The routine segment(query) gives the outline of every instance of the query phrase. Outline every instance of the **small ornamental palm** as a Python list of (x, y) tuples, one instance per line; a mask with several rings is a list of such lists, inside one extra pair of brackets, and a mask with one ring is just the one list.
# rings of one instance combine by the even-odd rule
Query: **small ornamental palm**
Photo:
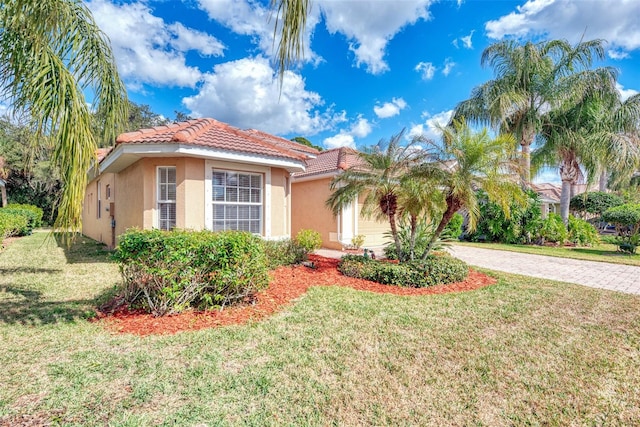
[(348, 169), (332, 180), (330, 188), (333, 192), (325, 204), (337, 215), (343, 207), (357, 202), (358, 197), (363, 197), (362, 215), (388, 221), (390, 228), (398, 253), (402, 253), (401, 244), (398, 237), (397, 218), (403, 208), (404, 178), (411, 169), (422, 163), (429, 153), (416, 147), (417, 140), (404, 146), (400, 145), (405, 131), (393, 136), (388, 142), (381, 140), (376, 146), (366, 149), (358, 154), (359, 163)]
[(426, 258), (447, 225), (457, 211), (465, 208), (468, 212), (468, 228), (473, 232), (479, 215), (479, 206), (476, 196), (477, 190), (482, 189), (491, 200), (499, 204), (508, 216), (510, 203), (514, 200), (524, 202), (525, 198), (519, 183), (520, 163), (513, 158), (517, 147), (512, 135), (502, 135), (492, 138), (485, 129), (477, 133), (473, 132), (465, 122), (455, 120), (452, 127), (440, 127), (443, 137), (442, 145), (430, 144), (428, 151), (435, 161), (424, 164), (414, 169), (412, 174), (414, 178), (435, 180), (444, 197), (446, 207), (426, 249), (422, 257)]

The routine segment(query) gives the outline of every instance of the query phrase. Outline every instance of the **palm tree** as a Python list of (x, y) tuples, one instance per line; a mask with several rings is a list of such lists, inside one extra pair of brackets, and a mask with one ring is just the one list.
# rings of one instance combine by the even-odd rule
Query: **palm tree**
[[(100, 112), (103, 118), (104, 138), (112, 141), (126, 117), (126, 90), (119, 77), (108, 39), (98, 27), (86, 5), (81, 0), (6, 0), (0, 6), (0, 94), (11, 102), (13, 110), (26, 113), (31, 119), (35, 131), (50, 140), (54, 146), (53, 160), (59, 168), (64, 185), (55, 228), (77, 231), (81, 225), (81, 212), (87, 178), (87, 171), (95, 158), (96, 142), (91, 130), (91, 111)], [(90, 93), (94, 100), (91, 106), (87, 105), (84, 93)]]
[(362, 215), (388, 221), (397, 251), (401, 260), (402, 248), (398, 235), (397, 218), (403, 205), (403, 178), (411, 169), (425, 160), (426, 152), (415, 147), (414, 142), (401, 146), (404, 130), (398, 134), (391, 137), (389, 141), (382, 140), (375, 146), (358, 153), (359, 164), (353, 166), (334, 178), (330, 185), (332, 193), (326, 203), (336, 216), (342, 208), (356, 202), (359, 196), (364, 196)]
[(559, 165), (559, 172), (562, 183), (561, 202), (561, 216), (566, 225), (569, 215), (569, 203), (572, 196), (571, 188), (578, 178), (586, 176), (588, 184), (594, 182), (604, 168), (614, 171), (618, 177), (627, 177), (635, 171), (640, 160), (639, 128), (640, 122), (640, 95), (636, 95), (623, 102), (613, 83), (607, 87), (599, 88), (594, 86), (580, 103), (548, 112), (544, 116), (539, 138), (541, 142), (540, 147), (534, 151), (534, 165), (539, 166), (543, 165), (552, 166)]
[(536, 43), (528, 42), (522, 45), (512, 40), (497, 42), (486, 48), (482, 54), (481, 63), (484, 68), (488, 66), (494, 69), (495, 78), (473, 89), (469, 99), (461, 102), (456, 107), (453, 119), (458, 121), (463, 117), (472, 121), (491, 125), (502, 133), (513, 133), (521, 147), (521, 155), (523, 166), (523, 181), (530, 182), (530, 149), (536, 135), (540, 129), (543, 114), (561, 103), (569, 101), (577, 102), (594, 81), (610, 78), (616, 73), (608, 67), (589, 71), (594, 57), (600, 59), (604, 58), (603, 40), (595, 40), (579, 43), (573, 47), (565, 40), (555, 40)]
[(276, 22), (274, 28), (274, 44), (277, 39), (278, 31), (280, 28), (280, 39), (278, 43), (276, 54), (277, 61), (277, 65), (281, 84), (285, 72), (292, 64), (303, 56), (304, 49), (303, 38), (306, 25), (306, 22), (311, 5), (311, 0), (271, 0), (271, 6), (276, 12)]
[(476, 196), (477, 190), (482, 189), (491, 200), (499, 204), (508, 216), (510, 203), (515, 200), (524, 203), (525, 197), (517, 181), (521, 166), (514, 158), (516, 143), (512, 135), (504, 134), (491, 138), (486, 128), (475, 134), (465, 122), (457, 120), (447, 127), (439, 127), (444, 137), (441, 145), (432, 144), (429, 150), (431, 157), (434, 161), (423, 164), (413, 170), (412, 177), (418, 179), (434, 179), (439, 183), (438, 187), (444, 196), (446, 207), (422, 258), (425, 259), (455, 213), (461, 209), (466, 209), (469, 214), (468, 229), (474, 231), (479, 215), (479, 205)]

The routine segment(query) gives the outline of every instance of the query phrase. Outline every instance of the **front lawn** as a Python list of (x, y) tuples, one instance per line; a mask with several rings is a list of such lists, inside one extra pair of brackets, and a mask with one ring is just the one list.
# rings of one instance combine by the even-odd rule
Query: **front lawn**
[(568, 258), (628, 265), (636, 266), (640, 266), (640, 252), (632, 255), (617, 251), (617, 246), (612, 244), (601, 244), (591, 247), (549, 246), (525, 245), (494, 243), (464, 242), (454, 242), (457, 244), (488, 249), (493, 249), (534, 254), (551, 256), (563, 258)]
[(467, 293), (405, 297), (370, 293), (341, 287), (312, 287), (308, 293), (282, 311), (260, 322), (161, 336), (116, 335), (98, 322), (87, 322), (97, 299), (106, 300), (119, 280), (118, 270), (98, 244), (84, 239), (67, 250), (40, 232), (12, 243), (0, 256), (0, 362), (3, 368), (0, 392), (0, 425), (101, 425), (124, 426), (153, 425), (533, 425), (634, 425), (640, 417), (640, 297), (500, 273), (498, 284)]

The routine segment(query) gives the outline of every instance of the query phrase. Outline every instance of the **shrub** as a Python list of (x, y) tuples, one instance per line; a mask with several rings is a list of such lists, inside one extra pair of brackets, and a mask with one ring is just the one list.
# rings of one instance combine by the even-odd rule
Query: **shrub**
[(466, 237), (473, 241), (489, 241), (513, 244), (517, 243), (521, 244), (530, 243), (538, 236), (538, 232), (541, 226), (541, 213), (539, 196), (533, 190), (526, 190), (527, 201), (524, 207), (515, 202), (510, 205), (510, 214), (508, 218), (499, 204), (490, 201), (483, 191), (478, 192), (478, 198), (480, 202), (480, 218), (477, 224), (475, 232)]
[(322, 246), (322, 241), (320, 233), (314, 230), (306, 229), (301, 229), (296, 235), (295, 239), (295, 243), (301, 247), (308, 253), (310, 253)]
[(196, 232), (176, 231), (167, 232), (156, 230), (144, 231), (132, 229), (121, 235), (114, 257), (119, 263), (124, 282), (124, 300), (131, 305), (138, 305), (157, 316), (178, 312), (191, 307), (203, 308), (222, 307), (228, 304), (245, 300), (269, 283), (262, 239), (247, 232), (221, 232), (215, 233), (207, 231)]
[(42, 216), (43, 214), (42, 209), (32, 205), (10, 204), (0, 210), (3, 213), (25, 218), (26, 224), (13, 232), (12, 235), (23, 236), (31, 234), (33, 229), (42, 225)]
[(263, 240), (263, 246), (266, 258), (267, 267), (270, 269), (274, 269), (281, 266), (297, 264), (305, 260), (307, 255), (307, 251), (295, 242), (290, 239), (286, 239), (282, 240)]
[[(427, 247), (435, 228), (435, 224), (428, 224), (425, 222), (419, 222), (416, 228), (414, 248), (414, 259), (422, 257), (423, 254)], [(400, 241), (403, 261), (410, 259), (411, 235), (411, 229), (409, 224), (402, 222), (398, 228), (398, 237)], [(384, 248), (384, 254), (387, 259), (395, 260), (399, 259), (396, 246), (392, 236), (390, 232), (386, 232), (385, 235), (391, 242)], [(447, 241), (451, 240), (451, 229), (448, 233), (446, 228), (431, 249), (436, 251), (443, 249)]]
[(583, 246), (590, 246), (599, 243), (599, 234), (596, 228), (588, 222), (570, 215), (568, 221), (568, 225), (567, 229), (568, 233), (568, 240), (576, 244)]
[(620, 251), (630, 253), (635, 253), (637, 247), (640, 243), (640, 204), (624, 204), (619, 206), (611, 208), (605, 211), (603, 215), (603, 220), (607, 222), (615, 224), (619, 239), (616, 243)]
[(442, 233), (442, 240), (453, 240), (457, 239), (461, 236), (464, 219), (462, 215), (458, 213), (455, 213), (449, 222), (446, 226)]
[(437, 256), (431, 255), (424, 261), (415, 261), (403, 264), (397, 264), (373, 260), (367, 257), (354, 255), (347, 255), (342, 257), (338, 267), (339, 271), (346, 276), (359, 278), (374, 281), (382, 284), (409, 287), (425, 287), (461, 281), (468, 276), (468, 266), (462, 261), (447, 255), (441, 255)]
[(358, 234), (353, 237), (351, 241), (352, 247), (356, 248), (354, 249), (359, 249), (364, 243), (365, 239), (365, 235), (361, 234)]
[(24, 231), (28, 229), (28, 220), (26, 216), (5, 211), (5, 209), (0, 209), (0, 241), (6, 237), (18, 236), (23, 235)]
[(615, 194), (603, 192), (589, 192), (574, 196), (570, 201), (570, 208), (584, 215), (586, 213), (598, 216), (601, 216), (609, 208), (621, 205), (624, 203), (623, 199)]
[(562, 244), (568, 240), (568, 233), (560, 215), (552, 213), (549, 213), (548, 217), (543, 220), (538, 234), (543, 241)]

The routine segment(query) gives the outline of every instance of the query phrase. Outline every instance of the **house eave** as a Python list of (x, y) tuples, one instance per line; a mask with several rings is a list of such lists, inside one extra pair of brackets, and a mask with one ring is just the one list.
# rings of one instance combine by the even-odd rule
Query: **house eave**
[(292, 183), (306, 182), (309, 181), (324, 179), (328, 178), (332, 178), (340, 174), (343, 170), (335, 170), (333, 171), (320, 173), (307, 175), (305, 176), (297, 177), (294, 175), (292, 179)]
[(220, 160), (274, 167), (280, 167), (292, 173), (305, 171), (305, 165), (303, 160), (298, 160), (232, 151), (222, 150), (214, 148), (173, 143), (171, 144), (120, 144), (110, 153), (103, 160), (99, 165), (99, 174), (108, 173), (117, 173), (143, 158), (153, 157), (157, 158), (168, 157), (193, 157), (208, 160)]

